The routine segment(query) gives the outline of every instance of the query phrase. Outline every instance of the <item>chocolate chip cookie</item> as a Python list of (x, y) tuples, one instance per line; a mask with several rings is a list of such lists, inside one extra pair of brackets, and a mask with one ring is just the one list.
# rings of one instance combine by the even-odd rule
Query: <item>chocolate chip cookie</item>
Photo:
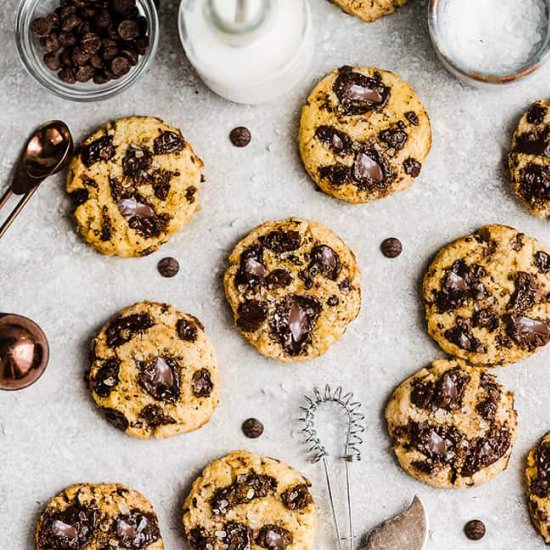
[(142, 550), (164, 550), (157, 517), (150, 502), (139, 492), (119, 484), (76, 484), (67, 488), (50, 501), (38, 520), (35, 532), (36, 550), (68, 550), (72, 549), (107, 550), (127, 549)]
[(302, 109), (301, 121), (298, 140), (304, 166), (313, 180), (325, 193), (352, 203), (363, 203), (379, 199), (408, 188), (420, 174), (422, 166), (431, 148), (431, 129), (429, 119), (420, 100), (410, 86), (393, 73), (375, 68), (345, 66), (329, 74), (316, 85)]
[(237, 325), (247, 340), (262, 354), (285, 362), (305, 361), (318, 357), (343, 335), (349, 323), (357, 317), (361, 304), (360, 273), (354, 255), (344, 242), (328, 229), (318, 223), (297, 218), (290, 218), (286, 220), (267, 222), (256, 228), (236, 246), (229, 258), (229, 265), (224, 278), (225, 291)]
[(173, 234), (184, 226), (198, 208), (198, 192), (202, 177), (201, 172), (203, 164), (179, 130), (168, 125), (158, 118), (136, 116), (112, 121), (84, 140), (69, 167), (67, 178), (67, 190), (74, 206), (74, 216), (78, 231), (87, 242), (102, 254), (124, 256), (142, 256), (153, 252)]
[(541, 100), (534, 103), (521, 118), (518, 127), (513, 136), (511, 151), (509, 155), (509, 167), (514, 190), (533, 215), (540, 217), (550, 217), (550, 100)]
[(534, 239), (510, 227), (499, 225), (487, 225), (472, 234), (463, 237), (441, 249), (430, 266), (424, 280), (424, 297), (428, 329), (429, 333), (447, 353), (468, 360), (471, 364), (488, 366), (515, 362), (532, 354), (550, 341), (550, 251)]
[(194, 483), (184, 504), (183, 521), (187, 540), (192, 550), (250, 549), (255, 550), (313, 550), (317, 525), (317, 514), (310, 490), (310, 482), (293, 468), (271, 458), (262, 457), (246, 451), (235, 451), (209, 464)]
[(91, 366), (86, 378), (89, 389), (95, 401), (111, 424), (131, 436), (144, 439), (153, 437), (162, 438), (198, 429), (208, 422), (218, 403), (219, 385), (215, 352), (200, 322), (193, 316), (179, 312), (168, 304), (141, 302), (124, 309), (106, 323), (91, 344)]
[(381, 17), (395, 12), (396, 9), (406, 4), (408, 0), (329, 0), (338, 5), (345, 12), (351, 15), (357, 16), (366, 22), (371, 22)]
[(547, 433), (538, 444), (537, 446), (530, 451), (527, 460), (527, 466), (525, 471), (528, 502), (529, 510), (532, 522), (537, 531), (541, 534), (547, 544), (550, 544), (550, 433)]
[(387, 405), (385, 413), (389, 434), (393, 441), (393, 448), (400, 466), (409, 474), (420, 481), (439, 488), (452, 488), (478, 486), (493, 478), (507, 467), (515, 437), (517, 421), (513, 395), (498, 384), (495, 378), (483, 369), (471, 367), (462, 360), (448, 360), (440, 359), (405, 380), (393, 393)]

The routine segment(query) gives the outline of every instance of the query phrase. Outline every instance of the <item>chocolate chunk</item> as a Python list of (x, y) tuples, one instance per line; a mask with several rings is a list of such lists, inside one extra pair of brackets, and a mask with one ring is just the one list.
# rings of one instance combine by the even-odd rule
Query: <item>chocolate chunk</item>
[(534, 261), (540, 273), (548, 273), (550, 270), (550, 255), (543, 251), (537, 251), (535, 254)]
[(119, 377), (120, 361), (117, 359), (109, 359), (104, 361), (94, 378), (93, 383), (93, 388), (96, 394), (103, 398), (108, 397), (119, 382)]
[(116, 517), (112, 525), (113, 533), (123, 548), (140, 550), (156, 542), (160, 537), (160, 531), (156, 517), (151, 513), (145, 513), (135, 509), (131, 509), (128, 514), (122, 514)]
[(159, 168), (144, 176), (144, 180), (149, 180), (153, 188), (154, 193), (157, 198), (164, 201), (167, 199), (170, 191), (172, 177), (177, 173), (161, 168)]
[(81, 157), (84, 164), (87, 168), (100, 161), (108, 161), (114, 156), (116, 151), (113, 142), (113, 137), (110, 135), (104, 135), (81, 148)]
[(409, 436), (414, 447), (427, 457), (436, 461), (444, 461), (448, 448), (452, 447), (452, 442), (447, 441), (445, 430), (438, 426), (433, 427), (425, 423), (420, 424), (412, 423), (409, 426)]
[(292, 533), (286, 529), (276, 525), (268, 524), (263, 526), (262, 526), (256, 539), (256, 544), (261, 547), (270, 550), (285, 550), (293, 541)]
[(251, 139), (251, 133), (249, 129), (245, 127), (236, 127), (229, 133), (229, 138), (232, 144), (236, 147), (246, 147), (250, 143)]
[(486, 392), (487, 397), (479, 402), (476, 406), (476, 411), (485, 419), (489, 421), (493, 421), (497, 411), (498, 406), (498, 402), (502, 393), (494, 378), (486, 373), (482, 372), (480, 376), (480, 387)]
[(334, 281), (337, 280), (341, 270), (341, 265), (340, 258), (336, 251), (327, 245), (318, 245), (311, 250), (310, 257), (309, 272), (313, 270), (317, 271), (327, 278)]
[(127, 150), (122, 161), (123, 171), (124, 175), (141, 183), (142, 182), (147, 181), (146, 171), (151, 167), (152, 161), (152, 152), (146, 147), (138, 147), (130, 145)]
[(320, 178), (328, 180), (330, 184), (337, 187), (352, 182), (352, 175), (350, 167), (343, 165), (335, 164), (337, 165), (324, 166), (319, 168), (319, 174)]
[(328, 146), (335, 154), (342, 155), (346, 154), (351, 150), (352, 142), (351, 138), (346, 133), (331, 126), (319, 126), (316, 130), (315, 135), (320, 141)]
[(164, 131), (154, 140), (153, 149), (155, 155), (173, 154), (182, 151), (185, 147), (185, 142), (181, 135), (175, 132), (169, 131)]
[(275, 491), (277, 488), (277, 481), (272, 477), (267, 475), (257, 474), (254, 470), (250, 470), (247, 474), (242, 474), (237, 476), (232, 484), (226, 487), (216, 489), (210, 503), (211, 503), (212, 510), (215, 515), (223, 515), (236, 506), (241, 504), (250, 502), (255, 499), (264, 498)]
[(418, 117), (416, 113), (412, 111), (409, 111), (404, 113), (405, 118), (414, 126), (418, 126), (419, 122), (419, 121)]
[(538, 446), (535, 452), (535, 460), (537, 471), (537, 475), (531, 482), (531, 490), (536, 497), (543, 498), (547, 498), (550, 494), (550, 443), (542, 441)]
[(260, 238), (262, 245), (272, 251), (279, 254), (296, 250), (300, 248), (301, 244), (301, 237), (299, 232), (292, 230), (287, 231), (281, 230), (274, 230), (267, 234), (267, 235)]
[(42, 548), (47, 548), (65, 550), (78, 550), (88, 545), (92, 538), (99, 524), (99, 511), (95, 508), (81, 505), (77, 500), (73, 500), (65, 509), (58, 511), (56, 510), (48, 511), (37, 533), (37, 543)]
[(191, 385), (193, 394), (196, 397), (201, 397), (205, 398), (210, 396), (213, 390), (214, 386), (209, 369), (203, 368), (194, 372)]
[(381, 131), (378, 135), (379, 139), (387, 145), (387, 146), (396, 150), (402, 150), (408, 138), (407, 133), (402, 130), (396, 129), (388, 129)]
[(263, 434), (264, 428), (263, 424), (259, 420), (255, 418), (249, 418), (243, 422), (242, 426), (242, 430), (245, 436), (252, 439), (255, 439), (259, 437)]
[(517, 233), (513, 239), (512, 242), (512, 249), (517, 252), (518, 252), (523, 248), (525, 235), (524, 233)]
[(472, 317), (474, 327), (482, 328), (486, 328), (490, 332), (494, 332), (498, 328), (499, 324), (499, 318), (497, 313), (493, 309), (489, 308), (485, 308), (474, 312), (473, 319)]
[(363, 147), (356, 154), (352, 170), (352, 175), (353, 179), (360, 187), (369, 189), (372, 188), (384, 189), (386, 186), (386, 181), (390, 176), (390, 171), (386, 161), (382, 154), (375, 149)]
[(467, 351), (485, 353), (485, 348), (481, 343), (474, 335), (472, 331), (472, 324), (470, 320), (461, 317), (457, 317), (455, 327), (452, 328), (445, 331), (445, 338), (459, 347)]
[(176, 328), (179, 338), (185, 341), (191, 342), (195, 342), (197, 338), (198, 332), (197, 326), (192, 322), (186, 319), (180, 319), (177, 323)]
[(436, 384), (434, 392), (434, 403), (440, 408), (450, 411), (461, 409), (466, 388), (470, 380), (470, 376), (457, 366), (445, 372), (440, 378)]
[(179, 263), (176, 258), (171, 257), (167, 257), (160, 260), (157, 265), (157, 268), (161, 276), (167, 278), (171, 278), (175, 276), (179, 271)]
[(550, 157), (550, 126), (545, 126), (543, 129), (530, 131), (517, 136), (514, 151), (516, 152), (539, 156)]
[(238, 317), (236, 323), (240, 329), (246, 332), (254, 332), (260, 328), (267, 318), (268, 309), (266, 303), (256, 300), (247, 300), (238, 306)]
[(396, 258), (401, 254), (402, 250), (402, 244), (400, 240), (394, 237), (390, 237), (383, 240), (380, 247), (382, 252), (385, 257), (390, 258)]
[(164, 425), (176, 424), (177, 422), (174, 418), (168, 415), (164, 414), (161, 408), (156, 405), (152, 404), (148, 405), (141, 410), (139, 414), (139, 418), (143, 419), (149, 427), (154, 428), (159, 426)]
[(70, 198), (72, 203), (75, 207), (79, 206), (83, 204), (88, 201), (89, 195), (89, 191), (84, 188), (80, 188), (70, 193)]
[(281, 499), (286, 508), (292, 511), (302, 510), (311, 504), (313, 500), (307, 485), (305, 484), (298, 484), (284, 491), (281, 495)]
[(435, 383), (428, 381), (429, 382), (424, 382), (418, 379), (415, 379), (412, 384), (411, 397), (411, 403), (417, 407), (424, 409), (428, 409), (431, 405), (434, 397)]
[(456, 260), (446, 272), (441, 284), (441, 290), (436, 293), (435, 300), (437, 306), (440, 313), (447, 312), (465, 304), (470, 300), (479, 301), (487, 298), (491, 296), (481, 281), (487, 274), (484, 268), (477, 264), (467, 265), (464, 260)]
[(507, 335), (520, 347), (532, 351), (538, 347), (546, 345), (550, 339), (550, 329), (546, 323), (542, 321), (519, 315), (508, 315), (504, 316), (507, 327)]
[(172, 403), (176, 401), (180, 394), (180, 378), (179, 365), (174, 359), (170, 358), (157, 357), (150, 361), (142, 361), (137, 363), (140, 371), (137, 377), (138, 384), (148, 393), (157, 400)]
[(480, 520), (470, 520), (465, 524), (464, 528), (464, 532), (467, 538), (474, 541), (481, 540), (485, 536), (486, 532), (486, 528), (484, 523)]
[(263, 250), (260, 246), (254, 245), (244, 250), (240, 258), (240, 266), (235, 279), (236, 286), (245, 285), (252, 288), (261, 284), (268, 273), (268, 272), (263, 262)]
[(186, 189), (185, 196), (186, 200), (191, 204), (195, 201), (195, 197), (197, 190), (198, 189), (194, 186), (190, 186)]
[(108, 213), (108, 209), (105, 205), (102, 209), (102, 224), (100, 238), (103, 242), (110, 240), (112, 236), (112, 222), (110, 217)]
[(341, 69), (334, 83), (333, 89), (340, 102), (340, 108), (345, 115), (350, 115), (363, 114), (371, 110), (380, 109), (385, 106), (389, 97), (390, 89), (384, 85), (379, 74), (375, 74), (374, 77), (368, 77), (352, 70), (348, 66)]
[(534, 103), (530, 108), (527, 114), (526, 120), (530, 124), (536, 125), (541, 124), (544, 120), (547, 113), (547, 108), (539, 103)]
[(124, 217), (129, 219), (136, 218), (150, 218), (155, 216), (155, 212), (152, 207), (144, 203), (139, 201), (133, 197), (121, 199), (118, 203), (118, 207), (120, 212)]
[(205, 528), (201, 527), (196, 527), (191, 530), (188, 536), (188, 540), (189, 544), (193, 550), (211, 550), (215, 548), (216, 541), (215, 537), (209, 535)]
[(511, 444), (511, 434), (507, 427), (500, 426), (493, 426), (491, 432), (486, 436), (481, 437), (471, 443), (469, 452), (464, 461), (462, 468), (462, 475), (468, 477), (473, 475), (480, 470), (487, 467), (496, 462), (506, 454)]
[(276, 310), (269, 323), (272, 335), (277, 340), (283, 348), (285, 352), (292, 356), (296, 356), (305, 353), (312, 337), (312, 332), (322, 307), (314, 297), (308, 296), (290, 295), (277, 304)]
[(126, 417), (120, 412), (114, 409), (110, 408), (102, 408), (105, 418), (109, 423), (119, 430), (125, 431), (129, 428), (129, 423)]
[(265, 284), (270, 290), (287, 287), (292, 282), (292, 278), (291, 274), (287, 271), (283, 269), (276, 269), (270, 273), (265, 279)]
[(333, 307), (337, 306), (340, 302), (339, 298), (335, 295), (331, 295), (327, 300), (327, 305)]
[(415, 178), (419, 176), (421, 171), (422, 165), (419, 161), (409, 156), (403, 163), (404, 170), (406, 174), (411, 176)]
[(545, 201), (550, 199), (550, 167), (542, 165), (530, 163), (526, 167), (521, 169), (520, 174), (520, 192), (526, 199), (531, 201), (540, 200)]
[(510, 299), (508, 304), (508, 308), (512, 308), (518, 313), (522, 313), (534, 305), (538, 300), (539, 286), (534, 275), (526, 272), (520, 271), (516, 273), (515, 280), (515, 290)]
[(154, 322), (148, 313), (137, 313), (126, 316), (115, 318), (109, 325), (106, 331), (106, 341), (108, 346), (112, 348), (116, 348), (130, 340), (134, 334), (140, 334), (149, 328), (153, 326)]
[(232, 521), (225, 524), (223, 530), (224, 534), (223, 539), (224, 548), (228, 550), (249, 550), (251, 547), (251, 533), (249, 528), (244, 524), (234, 521)]

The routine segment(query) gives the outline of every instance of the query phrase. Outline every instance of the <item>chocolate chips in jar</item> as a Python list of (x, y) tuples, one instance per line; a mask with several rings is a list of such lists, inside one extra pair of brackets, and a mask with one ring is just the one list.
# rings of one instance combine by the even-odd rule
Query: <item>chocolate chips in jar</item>
[(139, 62), (139, 57), (145, 54), (149, 46), (148, 24), (146, 18), (140, 15), (135, 0), (116, 0), (112, 1), (92, 0), (85, 2), (78, 0), (62, 0), (58, 8), (46, 16), (35, 18), (31, 24), (31, 32), (39, 41), (44, 53), (43, 61), (50, 70), (57, 72), (59, 79), (68, 84), (75, 84), (79, 82), (91, 82), (102, 84), (125, 75)]

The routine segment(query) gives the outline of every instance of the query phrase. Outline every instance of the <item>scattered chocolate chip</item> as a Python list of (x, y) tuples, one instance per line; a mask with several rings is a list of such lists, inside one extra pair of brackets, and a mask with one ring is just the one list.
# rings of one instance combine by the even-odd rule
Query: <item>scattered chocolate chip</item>
[(176, 258), (171, 257), (167, 257), (160, 260), (157, 265), (157, 268), (161, 276), (168, 278), (174, 277), (179, 271), (179, 263)]
[(172, 403), (176, 401), (180, 394), (180, 375), (178, 363), (172, 358), (157, 357), (150, 361), (142, 361), (138, 362), (138, 367), (140, 371), (137, 377), (138, 384), (148, 393), (157, 400)]
[(286, 529), (276, 525), (268, 524), (263, 526), (262, 526), (256, 539), (256, 544), (261, 547), (270, 550), (285, 550), (293, 541), (292, 533)]
[(196, 397), (209, 397), (211, 394), (214, 387), (209, 370), (204, 368), (198, 370), (193, 374), (191, 387), (192, 386), (193, 395)]
[(468, 539), (476, 541), (481, 539), (485, 536), (486, 532), (486, 528), (484, 523), (480, 520), (470, 520), (465, 524), (464, 529), (465, 534)]
[(319, 126), (316, 130), (315, 135), (321, 142), (325, 144), (335, 153), (339, 155), (343, 155), (351, 150), (352, 142), (351, 138), (345, 133), (331, 126)]
[(131, 509), (128, 514), (119, 515), (114, 520), (112, 525), (113, 533), (120, 543), (123, 548), (139, 550), (147, 547), (157, 541), (160, 537), (160, 531), (156, 517), (150, 513), (145, 513), (135, 509)]
[(382, 252), (385, 257), (390, 258), (396, 258), (401, 254), (402, 250), (402, 244), (400, 240), (394, 237), (390, 237), (383, 240), (380, 247)]
[(384, 85), (379, 74), (369, 77), (354, 71), (349, 67), (342, 67), (333, 85), (333, 89), (340, 102), (340, 108), (345, 115), (352, 115), (363, 114), (369, 111), (382, 108), (386, 104), (389, 97), (390, 89)]
[(419, 122), (419, 121), (418, 117), (416, 113), (412, 111), (409, 111), (404, 113), (405, 118), (414, 126), (418, 126)]
[(129, 423), (126, 417), (120, 412), (114, 409), (110, 408), (103, 408), (102, 410), (107, 421), (116, 428), (122, 431), (126, 431), (129, 427)]
[(102, 365), (95, 376), (93, 382), (93, 388), (96, 394), (103, 398), (108, 397), (119, 382), (119, 377), (120, 361), (117, 359), (107, 359)]
[(160, 155), (177, 153), (181, 151), (185, 148), (185, 142), (182, 136), (173, 131), (164, 131), (154, 140), (153, 149), (155, 155)]
[(245, 147), (250, 143), (251, 139), (251, 133), (249, 129), (245, 127), (236, 127), (230, 132), (229, 137), (232, 144), (237, 147)]
[(258, 419), (254, 418), (249, 418), (243, 422), (242, 426), (242, 430), (245, 436), (249, 438), (254, 439), (259, 438), (263, 434), (264, 428), (263, 424)]
[(413, 158), (409, 157), (403, 163), (404, 170), (406, 174), (411, 176), (415, 178), (419, 176), (421, 171), (422, 165), (420, 162)]
[(176, 328), (178, 335), (182, 340), (190, 342), (194, 342), (197, 338), (198, 330), (195, 324), (190, 321), (186, 319), (180, 319), (177, 323)]
[(286, 508), (292, 511), (301, 510), (305, 508), (314, 501), (306, 484), (298, 484), (284, 491), (281, 495), (281, 499)]

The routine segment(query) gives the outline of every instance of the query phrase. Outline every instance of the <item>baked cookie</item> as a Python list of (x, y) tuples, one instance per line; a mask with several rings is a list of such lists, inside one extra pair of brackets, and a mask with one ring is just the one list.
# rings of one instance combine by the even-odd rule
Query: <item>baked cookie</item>
[(193, 485), (184, 505), (183, 522), (188, 543), (192, 550), (223, 550), (227, 549), (274, 550), (313, 550), (317, 524), (317, 512), (309, 490), (310, 482), (293, 468), (271, 458), (262, 457), (246, 451), (235, 451), (207, 466)]
[(518, 127), (513, 136), (511, 151), (509, 155), (509, 167), (514, 191), (534, 216), (545, 217), (550, 217), (550, 100), (541, 100), (534, 103), (521, 118)]
[(150, 502), (139, 492), (119, 484), (76, 484), (67, 488), (50, 501), (38, 520), (35, 532), (35, 550), (110, 550), (123, 549), (146, 550), (164, 550), (157, 517)]
[(439, 488), (452, 488), (478, 486), (493, 478), (507, 467), (515, 437), (517, 421), (513, 395), (496, 382), (495, 378), (483, 369), (471, 367), (461, 360), (448, 360), (440, 359), (408, 378), (393, 392), (385, 411), (389, 435), (393, 441), (393, 449), (400, 465), (409, 474), (420, 481)]
[(104, 325), (91, 345), (91, 365), (86, 377), (89, 389), (95, 401), (104, 413), (107, 420), (117, 428), (134, 437), (145, 439), (153, 437), (162, 438), (198, 429), (208, 422), (218, 403), (219, 385), (215, 352), (200, 322), (193, 316), (179, 312), (168, 304), (141, 302), (124, 309)]
[(408, 0), (330, 0), (339, 6), (345, 12), (351, 15), (357, 16), (366, 22), (372, 22), (381, 17), (395, 12), (396, 9), (406, 4)]
[(354, 255), (344, 242), (328, 229), (317, 223), (297, 218), (263, 223), (238, 243), (229, 258), (229, 265), (224, 278), (225, 293), (234, 315), (236, 323), (248, 341), (262, 354), (284, 362), (306, 361), (320, 356), (343, 335), (349, 323), (357, 317), (361, 304), (360, 273)]
[(67, 191), (75, 206), (74, 215), (78, 231), (89, 244), (102, 254), (124, 256), (142, 256), (153, 252), (173, 234), (184, 226), (199, 206), (197, 193), (202, 179), (201, 170), (203, 165), (179, 130), (168, 125), (158, 118), (136, 116), (112, 121), (84, 140), (69, 167), (67, 177)]
[(529, 454), (527, 460), (527, 465), (525, 473), (526, 477), (528, 502), (531, 519), (534, 526), (544, 539), (547, 544), (550, 544), (550, 433), (548, 433)]
[(550, 251), (534, 239), (510, 227), (499, 225), (487, 225), (474, 233), (463, 237), (441, 249), (430, 266), (424, 278), (424, 296), (428, 329), (429, 333), (447, 353), (468, 360), (471, 364), (488, 366), (515, 362), (530, 355), (550, 340)]
[(334, 71), (320, 81), (310, 94), (302, 111), (299, 133), (299, 147), (304, 166), (315, 183), (328, 195), (353, 203), (363, 203), (379, 199), (408, 188), (419, 175), (423, 163), (431, 148), (431, 131), (430, 122), (422, 104), (411, 87), (393, 73), (375, 68), (361, 67), (343, 67)]

